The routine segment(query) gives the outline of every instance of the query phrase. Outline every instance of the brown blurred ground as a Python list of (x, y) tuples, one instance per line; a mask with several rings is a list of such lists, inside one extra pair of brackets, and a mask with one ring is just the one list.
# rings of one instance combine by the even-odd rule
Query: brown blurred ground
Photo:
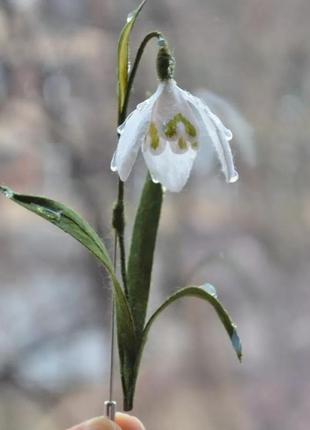
[[(185, 191), (179, 195), (166, 194), (153, 279), (152, 309), (173, 289), (190, 282), (212, 282), (239, 327), (244, 346), (244, 363), (240, 366), (234, 356), (224, 332), (211, 309), (196, 300), (188, 300), (171, 308), (153, 330), (143, 362), (138, 386), (135, 413), (145, 422), (147, 429), (176, 429), (241, 430), (308, 430), (310, 418), (310, 334), (310, 277), (310, 168), (310, 55), (309, 32), (310, 4), (308, 0), (208, 0), (160, 0), (148, 3), (135, 29), (132, 46), (137, 45), (147, 31), (159, 29), (167, 35), (177, 60), (176, 79), (181, 86), (191, 91), (206, 88), (229, 100), (243, 115), (254, 131), (253, 140), (238, 146), (237, 138), (232, 145), (241, 180), (231, 187), (224, 184), (218, 168), (200, 160)], [(95, 225), (110, 246), (111, 242), (110, 216), (118, 179), (108, 170), (115, 143), (116, 99), (115, 67), (117, 38), (126, 14), (137, 5), (133, 0), (2, 0), (0, 4), (0, 181), (21, 192), (43, 194), (66, 202), (77, 209)], [(64, 429), (87, 417), (101, 413), (107, 393), (109, 300), (109, 288), (105, 276), (82, 248), (44, 222), (1, 198), (0, 252), (0, 428), (5, 430), (36, 429)], [(132, 107), (156, 86), (153, 47), (147, 52), (135, 86)], [(128, 230), (145, 172), (141, 162), (128, 182)], [(253, 153), (250, 162), (245, 155), (249, 149)], [(120, 403), (121, 393), (118, 385), (117, 398)]]

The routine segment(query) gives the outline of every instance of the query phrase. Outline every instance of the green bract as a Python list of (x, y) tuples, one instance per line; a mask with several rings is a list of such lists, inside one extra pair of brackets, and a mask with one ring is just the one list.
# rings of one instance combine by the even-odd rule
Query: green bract
[(136, 20), (146, 1), (144, 0), (138, 7), (137, 9), (128, 14), (126, 25), (123, 28), (121, 32), (119, 41), (118, 46), (118, 88), (119, 112), (122, 112), (126, 95), (128, 81), (129, 61), (129, 43), (130, 35)]

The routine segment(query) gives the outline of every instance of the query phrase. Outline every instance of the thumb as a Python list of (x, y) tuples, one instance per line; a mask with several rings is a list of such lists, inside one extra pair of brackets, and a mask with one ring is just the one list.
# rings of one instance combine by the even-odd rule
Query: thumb
[(91, 419), (69, 429), (67, 430), (120, 430), (120, 427), (116, 424), (105, 417), (98, 417)]
[(122, 430), (145, 430), (145, 428), (141, 421), (135, 417), (122, 413), (118, 413), (117, 412), (115, 422), (119, 425)]
[(111, 421), (105, 417), (97, 417), (75, 426), (67, 430), (145, 430), (143, 424), (136, 418), (132, 416), (125, 414), (121, 413), (117, 413), (116, 416), (115, 423)]

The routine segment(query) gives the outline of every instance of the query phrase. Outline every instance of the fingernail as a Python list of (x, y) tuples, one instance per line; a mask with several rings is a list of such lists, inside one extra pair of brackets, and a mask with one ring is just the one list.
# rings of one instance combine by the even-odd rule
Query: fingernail
[(121, 413), (117, 413), (116, 416), (116, 421), (119, 425), (121, 428), (123, 422), (127, 424), (125, 425), (131, 430), (145, 430), (145, 428), (141, 421), (137, 418), (133, 416), (127, 414)]

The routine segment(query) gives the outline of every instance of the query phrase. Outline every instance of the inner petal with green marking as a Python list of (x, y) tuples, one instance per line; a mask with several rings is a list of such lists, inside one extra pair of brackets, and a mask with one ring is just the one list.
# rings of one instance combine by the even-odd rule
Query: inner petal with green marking
[(165, 140), (160, 137), (157, 126), (156, 126), (155, 122), (152, 121), (149, 126), (148, 132), (145, 139), (144, 146), (145, 148), (150, 150), (154, 155), (158, 155), (162, 153), (165, 147)]
[(190, 121), (189, 119), (185, 117), (182, 113), (177, 113), (166, 125), (164, 129), (164, 133), (167, 138), (171, 140), (177, 140), (178, 142), (179, 149), (183, 151), (188, 149), (189, 143), (193, 149), (198, 149), (197, 136), (197, 131), (194, 125)]
[(155, 124), (152, 122), (151, 122), (149, 130), (151, 148), (155, 151), (159, 148), (160, 142), (158, 131)]

